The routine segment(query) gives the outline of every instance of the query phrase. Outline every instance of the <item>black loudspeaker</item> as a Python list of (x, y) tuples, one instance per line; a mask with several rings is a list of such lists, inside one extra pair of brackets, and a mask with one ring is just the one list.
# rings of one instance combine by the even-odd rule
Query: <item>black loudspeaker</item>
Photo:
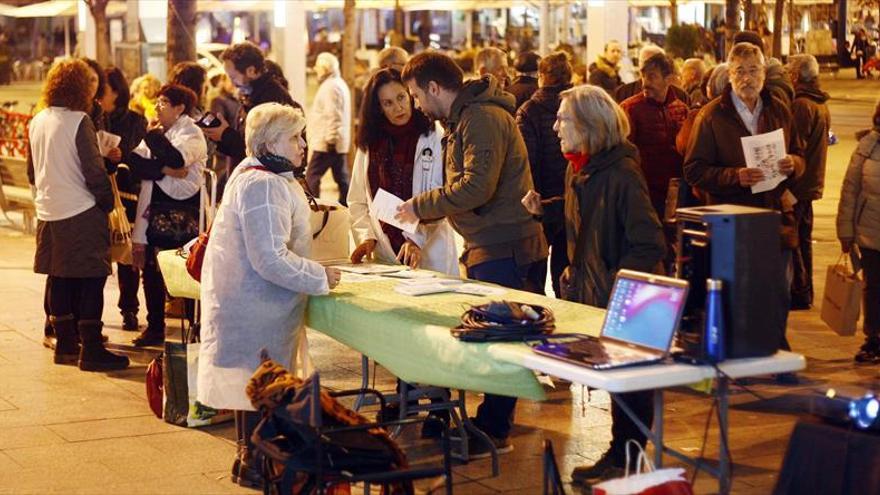
[(789, 306), (789, 298), (782, 258), (780, 235), (780, 215), (776, 211), (736, 205), (717, 205), (676, 209), (677, 231), (677, 250), (676, 267), (677, 277), (690, 281), (690, 290), (679, 334), (678, 344), (689, 354), (701, 357), (707, 278), (723, 280), (723, 304), (726, 338), (726, 358), (760, 357), (774, 354), (781, 347)]

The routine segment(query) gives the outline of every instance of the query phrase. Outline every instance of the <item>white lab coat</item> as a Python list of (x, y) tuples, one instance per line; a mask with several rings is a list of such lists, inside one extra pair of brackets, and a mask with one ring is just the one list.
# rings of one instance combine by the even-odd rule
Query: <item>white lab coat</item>
[(212, 228), (203, 266), (201, 286), (202, 316), (201, 339), (198, 368), (197, 397), (200, 402), (217, 409), (254, 410), (244, 391), (248, 381), (260, 363), (260, 351), (266, 348), (270, 357), (289, 369), (293, 362), (297, 341), (302, 335), (308, 295), (328, 294), (329, 288), (324, 267), (308, 258), (311, 244), (310, 209), (302, 187), (294, 178), (252, 168), (260, 163), (248, 156), (233, 172)]
[[(352, 222), (352, 232), (357, 246), (366, 240), (373, 239), (377, 241), (374, 255), (380, 262), (396, 263), (396, 255), (388, 238), (383, 231), (379, 220), (373, 213), (371, 208), (372, 198), (368, 175), (369, 155), (358, 148), (354, 161), (350, 187), (347, 200)], [(417, 232), (413, 235), (404, 232), (404, 236), (418, 245), (422, 251), (421, 268), (427, 269), (456, 276), (460, 274), (453, 230), (445, 219), (434, 222), (421, 223)], [(434, 131), (419, 138), (414, 159), (412, 195), (414, 196), (443, 186), (443, 174), (442, 145), (443, 128), (436, 123)]]
[[(145, 180), (141, 181), (141, 188), (138, 198), (136, 219), (132, 234), (132, 242), (140, 244), (147, 244), (146, 232), (149, 220), (149, 213), (148, 209), (152, 196), (152, 188), (156, 185), (173, 199), (184, 200), (199, 192), (203, 182), (203, 170), (207, 161), (207, 143), (202, 131), (196, 126), (192, 118), (186, 115), (181, 115), (175, 123), (165, 132), (165, 136), (183, 157), (187, 174), (184, 178), (166, 176), (157, 181)], [(151, 158), (151, 153), (145, 142), (141, 142), (133, 151), (145, 158)]]

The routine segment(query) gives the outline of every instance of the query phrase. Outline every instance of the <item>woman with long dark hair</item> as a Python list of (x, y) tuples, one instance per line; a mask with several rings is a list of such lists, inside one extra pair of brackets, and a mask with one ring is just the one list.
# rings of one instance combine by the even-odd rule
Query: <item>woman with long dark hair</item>
[[(130, 96), (128, 83), (120, 69), (111, 66), (105, 72), (107, 83), (104, 94), (99, 100), (106, 119), (107, 131), (120, 137), (120, 143), (108, 152), (105, 162), (109, 162), (114, 169), (122, 203), (125, 207), (129, 222), (133, 225), (135, 221), (137, 205), (137, 196), (140, 190), (140, 182), (134, 179), (128, 166), (119, 166), (122, 162), (122, 157), (128, 155), (143, 139), (146, 133), (147, 121), (143, 116), (129, 109)], [(117, 263), (117, 275), (120, 292), (118, 304), (123, 320), (123, 330), (134, 331), (138, 330), (137, 314), (139, 309), (138, 292), (140, 276), (138, 270), (131, 265)]]
[(395, 69), (382, 69), (373, 75), (365, 88), (363, 103), (360, 110), (360, 126), (356, 138), (357, 152), (355, 157), (348, 200), (357, 247), (350, 257), (354, 264), (373, 256), (385, 263), (399, 261), (413, 268), (420, 267), (458, 276), (459, 270), (452, 230), (445, 219), (430, 223), (422, 223), (415, 234), (409, 234), (396, 227), (380, 221), (371, 212), (373, 199), (379, 189), (383, 189), (405, 201), (416, 195), (443, 186), (442, 129), (413, 105), (413, 101)]

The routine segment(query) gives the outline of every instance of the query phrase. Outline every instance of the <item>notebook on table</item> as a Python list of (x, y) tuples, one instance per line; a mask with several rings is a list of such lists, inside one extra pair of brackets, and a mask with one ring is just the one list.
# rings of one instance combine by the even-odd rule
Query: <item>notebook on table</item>
[(533, 351), (539, 354), (595, 369), (610, 369), (628, 366), (654, 363), (662, 360), (668, 355), (674, 334), (679, 325), (687, 296), (688, 281), (628, 270), (619, 270), (615, 280), (599, 337), (579, 334), (558, 334), (533, 347)]

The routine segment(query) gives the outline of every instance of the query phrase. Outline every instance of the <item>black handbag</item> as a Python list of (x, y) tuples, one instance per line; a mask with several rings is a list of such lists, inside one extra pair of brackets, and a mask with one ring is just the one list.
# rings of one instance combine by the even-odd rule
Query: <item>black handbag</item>
[(191, 197), (184, 200), (177, 200), (169, 196), (156, 184), (153, 188), (149, 211), (148, 225), (146, 234), (148, 245), (162, 249), (177, 249), (199, 235), (199, 212), (200, 194), (196, 193)]

